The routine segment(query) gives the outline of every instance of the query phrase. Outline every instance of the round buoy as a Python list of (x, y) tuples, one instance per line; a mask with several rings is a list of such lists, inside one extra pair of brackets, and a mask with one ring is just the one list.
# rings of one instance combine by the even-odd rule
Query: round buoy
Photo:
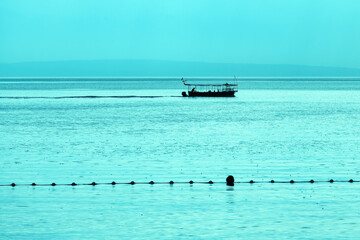
[(52, 183), (51, 186), (56, 186), (56, 183)]
[(249, 183), (253, 184), (255, 182), (252, 180), (251, 179)]
[(30, 185), (35, 186), (36, 186), (36, 183), (33, 183)]
[(150, 181), (149, 184), (154, 184), (154, 181)]
[(14, 187), (17, 185), (15, 183), (11, 183), (11, 186)]
[(234, 186), (234, 177), (231, 175), (229, 175), (226, 179), (226, 185), (230, 186)]
[(110, 183), (113, 185), (115, 185), (117, 183), (114, 181)]
[(295, 183), (294, 180), (290, 180), (291, 185), (292, 184)]
[(131, 181), (130, 184), (133, 185), (136, 183), (133, 181)]
[(213, 184), (213, 180), (212, 182), (211, 180), (207, 183), (212, 184)]
[(313, 181), (312, 179), (308, 182), (313, 183), (314, 183), (314, 179)]
[(350, 179), (349, 182), (352, 183), (353, 183), (353, 179)]
[(332, 179), (330, 179), (329, 182), (332, 183), (335, 181)]
[(170, 184), (174, 184), (174, 182), (172, 180), (168, 183)]
[(270, 183), (275, 183), (275, 181), (273, 180), (271, 180)]
[(191, 180), (188, 182), (191, 184), (195, 183)]
[(98, 184), (95, 182), (93, 182), (89, 185), (93, 185), (94, 186)]
[(74, 182), (70, 185), (74, 186), (78, 185)]

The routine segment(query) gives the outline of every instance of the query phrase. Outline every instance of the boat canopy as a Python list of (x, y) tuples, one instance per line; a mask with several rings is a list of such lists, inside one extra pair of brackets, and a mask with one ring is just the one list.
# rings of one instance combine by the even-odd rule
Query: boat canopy
[(182, 78), (183, 79), (181, 79), (184, 85), (188, 87), (188, 91), (209, 92), (207, 91), (223, 92), (227, 92), (232, 91), (237, 92), (238, 90), (238, 85), (235, 77), (235, 83), (233, 84), (226, 83), (224, 84), (188, 84), (187, 81)]

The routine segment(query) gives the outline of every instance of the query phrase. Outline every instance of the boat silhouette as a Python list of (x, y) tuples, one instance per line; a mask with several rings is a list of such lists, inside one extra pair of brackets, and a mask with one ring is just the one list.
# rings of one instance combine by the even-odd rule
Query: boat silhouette
[(238, 91), (238, 86), (236, 77), (234, 77), (234, 83), (232, 84), (227, 83), (223, 84), (190, 84), (186, 82), (188, 81), (181, 78), (181, 80), (184, 85), (188, 87), (188, 91), (186, 92), (182, 92), (182, 96), (185, 97), (234, 97), (236, 92)]

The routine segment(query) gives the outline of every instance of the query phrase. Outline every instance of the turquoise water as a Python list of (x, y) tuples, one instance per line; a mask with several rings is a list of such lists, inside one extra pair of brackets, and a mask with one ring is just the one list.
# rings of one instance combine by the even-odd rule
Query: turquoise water
[[(224, 182), (228, 174), (235, 175), (236, 181), (301, 180), (344, 180), (360, 178), (360, 81), (290, 81), (248, 80), (239, 82), (239, 91), (234, 98), (178, 98), (184, 89), (179, 80), (69, 80), (55, 81), (41, 79), (28, 81), (7, 79), (0, 82), (0, 184), (20, 183), (82, 183), (101, 182), (198, 181)], [(238, 184), (230, 188), (221, 183), (211, 184), (140, 185), (56, 186), (36, 186), (0, 187), (0, 238), (5, 239), (117, 239), (141, 239), (145, 238), (174, 239), (188, 238), (201, 239), (234, 238), (269, 239), (286, 237), (304, 239), (327, 238), (357, 239), (360, 233), (360, 208), (359, 183)], [(89, 98), (83, 96), (103, 96)]]

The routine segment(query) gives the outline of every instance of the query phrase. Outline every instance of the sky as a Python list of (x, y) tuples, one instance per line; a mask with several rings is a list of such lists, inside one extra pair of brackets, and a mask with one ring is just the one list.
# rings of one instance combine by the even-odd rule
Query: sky
[(252, 64), (288, 64), (360, 68), (360, 0), (354, 0), (177, 0), (5, 0), (0, 0), (0, 63), (16, 62), (77, 60), (136, 59), (143, 59)]

